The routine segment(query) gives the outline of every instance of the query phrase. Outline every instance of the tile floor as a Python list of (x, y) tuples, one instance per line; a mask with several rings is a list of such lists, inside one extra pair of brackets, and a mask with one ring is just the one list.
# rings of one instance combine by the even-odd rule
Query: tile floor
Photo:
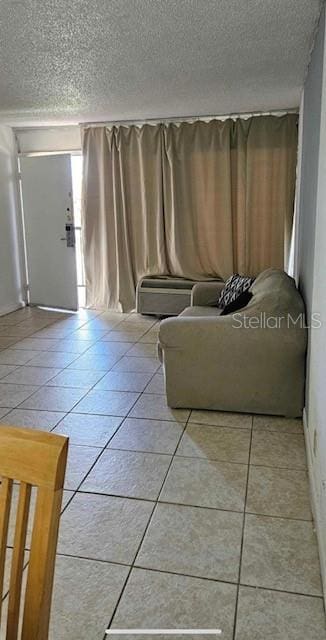
[(170, 410), (165, 401), (163, 372), (156, 355), (158, 323), (147, 317), (84, 310), (71, 315), (27, 308), (0, 318), (0, 422), (69, 435), (70, 443), (56, 570), (50, 640), (103, 640), (106, 627), (193, 628), (222, 628), (222, 640), (325, 640), (325, 624), (316, 540), (311, 516), (302, 425), (299, 420), (204, 411)]

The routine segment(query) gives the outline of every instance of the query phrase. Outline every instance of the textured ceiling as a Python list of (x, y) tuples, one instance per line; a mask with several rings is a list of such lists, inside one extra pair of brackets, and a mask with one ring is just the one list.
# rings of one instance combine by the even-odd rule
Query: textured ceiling
[(0, 48), (0, 119), (13, 124), (135, 119), (214, 114), (297, 107), (320, 7), (319, 0), (2, 0), (0, 6), (1, 37)]

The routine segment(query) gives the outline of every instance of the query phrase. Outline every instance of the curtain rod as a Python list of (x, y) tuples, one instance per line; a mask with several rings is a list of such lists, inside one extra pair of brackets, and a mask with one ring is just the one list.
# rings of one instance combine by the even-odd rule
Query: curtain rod
[(130, 119), (114, 121), (83, 122), (79, 123), (79, 127), (89, 127), (135, 125), (140, 126), (146, 124), (157, 124), (174, 123), (189, 122), (202, 121), (221, 120), (242, 118), (246, 119), (252, 117), (267, 115), (280, 116), (288, 114), (299, 114), (299, 106), (298, 108), (251, 112), (243, 112), (227, 114), (213, 115), (190, 116), (161, 118), (153, 118), (134, 120)]

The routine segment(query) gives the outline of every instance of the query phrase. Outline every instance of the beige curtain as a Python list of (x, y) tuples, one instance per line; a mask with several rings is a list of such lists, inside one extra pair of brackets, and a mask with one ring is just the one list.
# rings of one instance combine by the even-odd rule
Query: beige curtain
[(164, 210), (165, 216), (168, 266), (171, 273), (188, 277), (219, 276), (225, 278), (235, 272), (254, 275), (271, 266), (283, 269), (287, 261), (292, 227), (297, 147), (297, 115), (287, 115), (282, 117), (270, 116), (253, 117), (247, 120), (184, 123), (180, 125), (170, 124), (164, 128), (163, 167)]
[(271, 266), (282, 269), (288, 265), (293, 219), (297, 155), (297, 115), (291, 114), (282, 117), (270, 116), (254, 117), (247, 121), (237, 120), (234, 124), (234, 132), (232, 146), (232, 170), (234, 271), (255, 276), (263, 270)]
[(231, 186), (231, 161), (230, 156), (231, 144), (232, 120), (224, 122), (218, 121), (175, 124), (170, 124), (163, 128), (164, 139), (163, 158), (163, 186), (167, 260), (170, 274), (199, 279), (212, 276), (225, 276), (233, 272), (232, 215)]
[(87, 298), (87, 305), (129, 310), (135, 307), (135, 289), (138, 279), (146, 274), (169, 274), (201, 279), (219, 276), (225, 278), (234, 272), (255, 275), (269, 266), (283, 268), (287, 261), (292, 226), (297, 144), (297, 115), (287, 115), (282, 117), (265, 116), (248, 119), (174, 124), (137, 127), (90, 127), (85, 129), (83, 138), (84, 166), (84, 244)]
[(138, 281), (145, 273), (157, 274), (166, 273), (164, 228), (162, 194), (162, 140), (160, 128), (147, 125), (141, 128), (133, 127), (122, 127), (109, 129), (105, 127), (86, 128), (83, 137), (84, 171), (83, 198), (83, 213), (84, 247), (87, 302), (88, 306), (103, 307), (127, 311), (135, 307), (135, 289)]

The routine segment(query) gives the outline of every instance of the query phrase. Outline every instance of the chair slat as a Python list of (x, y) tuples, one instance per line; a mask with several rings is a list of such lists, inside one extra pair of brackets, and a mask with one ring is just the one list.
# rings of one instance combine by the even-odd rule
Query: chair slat
[(22, 578), (24, 563), (24, 558), (26, 538), (30, 505), (31, 491), (31, 485), (25, 483), (21, 483), (20, 488), (16, 519), (14, 546), (11, 567), (10, 586), (8, 612), (7, 625), (7, 633), (6, 640), (17, 640), (19, 625), (19, 616), (21, 596)]
[(31, 547), (25, 602), (21, 640), (46, 640), (48, 636), (48, 631), (52, 593), (58, 532), (63, 490), (61, 489), (54, 492), (46, 488), (40, 488), (38, 492)]
[(2, 478), (0, 489), (0, 625), (1, 623), (2, 601), (4, 574), (6, 553), (8, 530), (12, 491), (12, 486), (13, 482), (12, 479)]

